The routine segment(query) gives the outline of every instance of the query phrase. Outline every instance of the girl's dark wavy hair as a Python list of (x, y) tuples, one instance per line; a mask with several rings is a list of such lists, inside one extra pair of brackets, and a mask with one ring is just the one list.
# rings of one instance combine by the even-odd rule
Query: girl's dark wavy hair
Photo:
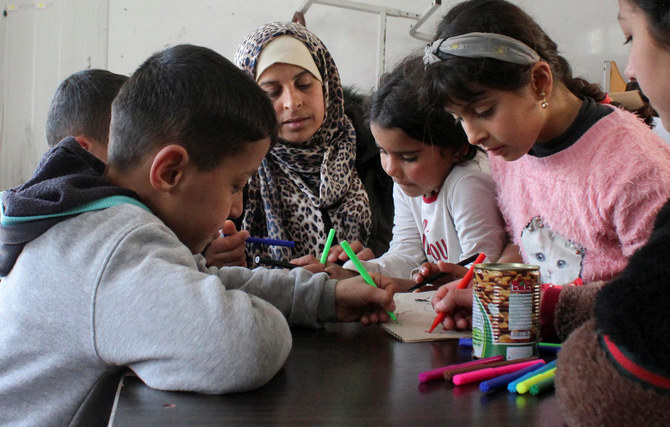
[(370, 96), (369, 121), (384, 129), (399, 128), (412, 138), (428, 145), (432, 145), (447, 149), (453, 149), (460, 153), (465, 153), (461, 162), (473, 159), (477, 152), (477, 148), (469, 144), (464, 130), (456, 120), (441, 107), (433, 108), (419, 103), (419, 83), (423, 72), (423, 62), (421, 57), (411, 55), (402, 62), (391, 72), (382, 77), (378, 89)]
[(670, 1), (666, 0), (626, 0), (634, 7), (641, 11), (645, 15), (649, 28), (649, 33), (657, 43), (666, 49), (670, 50)]
[[(524, 43), (537, 52), (541, 59), (549, 64), (555, 80), (563, 83), (571, 92), (580, 97), (590, 97), (599, 102), (605, 99), (606, 95), (597, 84), (590, 83), (583, 79), (573, 77), (571, 68), (567, 61), (558, 53), (556, 44), (529, 15), (515, 5), (503, 0), (469, 0), (456, 5), (445, 15), (438, 27), (435, 40), (442, 39), (473, 32), (497, 33), (511, 37)], [(505, 62), (490, 58), (466, 58), (453, 56), (427, 68), (422, 86), (421, 101), (430, 105), (446, 105), (466, 101), (483, 94), (486, 88), (511, 91), (518, 90), (529, 82), (532, 65), (522, 65)]]

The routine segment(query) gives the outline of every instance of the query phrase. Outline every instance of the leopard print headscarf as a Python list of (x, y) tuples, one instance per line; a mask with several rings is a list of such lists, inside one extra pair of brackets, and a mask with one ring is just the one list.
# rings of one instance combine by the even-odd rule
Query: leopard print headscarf
[(252, 260), (257, 255), (285, 261), (309, 254), (320, 257), (331, 223), (336, 232), (336, 242), (342, 240), (367, 242), (372, 221), (368, 196), (355, 168), (356, 150), (356, 138), (353, 126), (344, 113), (343, 94), (338, 70), (330, 54), (320, 39), (301, 25), (287, 22), (277, 22), (264, 25), (248, 35), (238, 48), (235, 58), (235, 64), (254, 79), (259, 54), (269, 42), (282, 35), (289, 35), (304, 43), (310, 52), (323, 80), (325, 111), (324, 122), (314, 135), (303, 146), (279, 142), (268, 152), (257, 173), (250, 179), (242, 226), (253, 236), (296, 241), (295, 248), (256, 245), (247, 252)]

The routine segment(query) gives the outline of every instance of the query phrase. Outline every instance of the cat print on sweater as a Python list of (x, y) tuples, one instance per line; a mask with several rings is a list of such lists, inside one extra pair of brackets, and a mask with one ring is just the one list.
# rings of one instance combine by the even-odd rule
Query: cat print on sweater
[(581, 276), (583, 259), (585, 251), (583, 247), (552, 231), (550, 227), (543, 221), (541, 217), (537, 216), (532, 219), (522, 232), (521, 240), (526, 259), (528, 264), (540, 266), (541, 283), (562, 284), (570, 283)]

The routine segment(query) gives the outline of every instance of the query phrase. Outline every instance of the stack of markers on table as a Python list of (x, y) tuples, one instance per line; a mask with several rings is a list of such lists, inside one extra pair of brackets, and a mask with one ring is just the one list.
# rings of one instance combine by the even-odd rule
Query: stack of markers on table
[[(481, 381), (479, 388), (483, 392), (487, 393), (506, 388), (511, 393), (523, 394), (528, 392), (532, 395), (536, 395), (544, 391), (554, 389), (554, 374), (556, 370), (556, 360), (548, 363), (536, 357), (532, 357), (505, 361), (503, 356), (494, 356), (439, 368), (419, 374), (419, 381), (423, 383), (442, 378), (456, 385), (462, 385)], [(546, 344), (542, 343), (537, 346), (540, 351), (546, 351), (557, 352), (560, 348), (560, 344)]]

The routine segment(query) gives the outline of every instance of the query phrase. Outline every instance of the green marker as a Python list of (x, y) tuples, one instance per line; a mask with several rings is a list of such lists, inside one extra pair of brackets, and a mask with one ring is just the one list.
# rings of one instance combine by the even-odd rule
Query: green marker
[(547, 390), (553, 389), (555, 386), (555, 381), (554, 383), (555, 376), (551, 376), (551, 377), (543, 380), (538, 383), (531, 386), (530, 389), (530, 395), (537, 395)]
[[(362, 278), (371, 286), (376, 288), (378, 287), (372, 279), (346, 240), (343, 240), (340, 244), (350, 259), (357, 269)], [(397, 324), (397, 319), (395, 315), (391, 312), (386, 312)]]
[(324, 248), (320, 261), (320, 263), (324, 264), (325, 265), (327, 261), (327, 257), (335, 235), (335, 229), (331, 228), (328, 235)]

